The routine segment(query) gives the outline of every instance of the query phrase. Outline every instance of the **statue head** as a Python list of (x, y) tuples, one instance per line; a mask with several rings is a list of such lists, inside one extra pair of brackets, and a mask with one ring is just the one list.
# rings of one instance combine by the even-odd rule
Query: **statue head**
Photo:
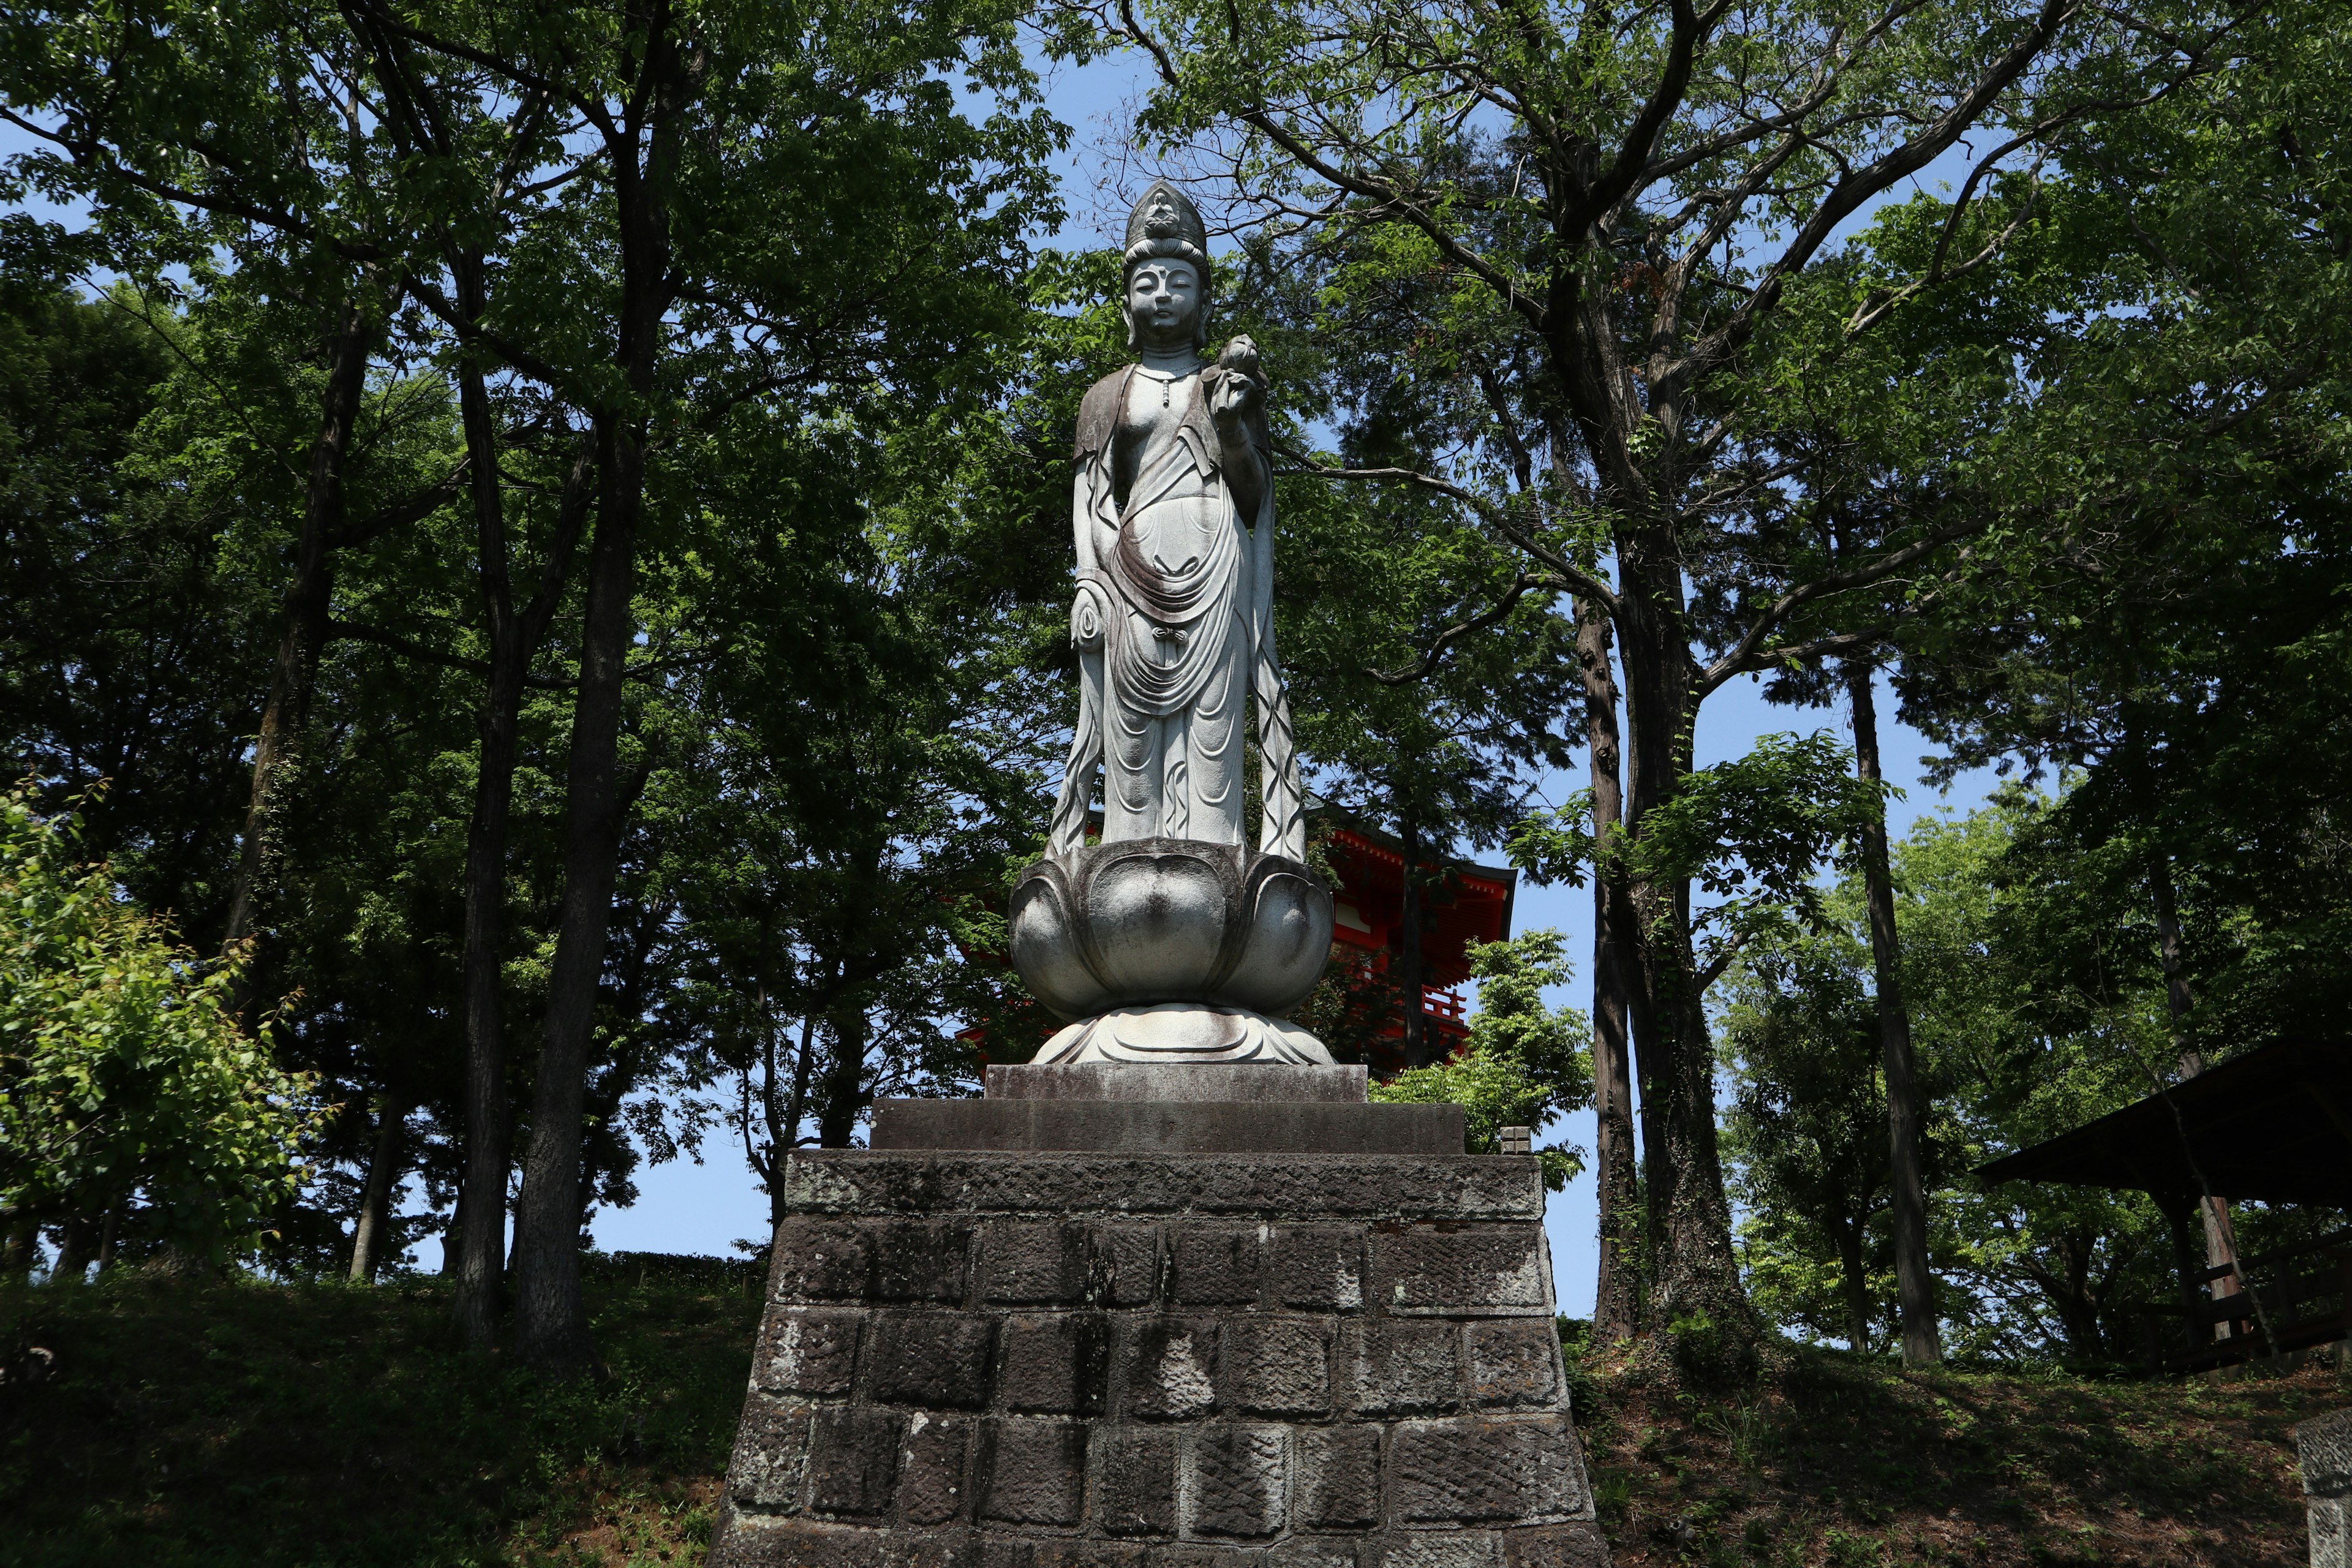
[(1198, 353), (1207, 342), (1210, 271), (1204, 224), (1189, 198), (1164, 180), (1158, 180), (1143, 195), (1129, 216), (1124, 258), (1121, 308), (1129, 327), (1129, 347), (1137, 347), (1139, 337), (1181, 330), (1188, 316), (1192, 346)]

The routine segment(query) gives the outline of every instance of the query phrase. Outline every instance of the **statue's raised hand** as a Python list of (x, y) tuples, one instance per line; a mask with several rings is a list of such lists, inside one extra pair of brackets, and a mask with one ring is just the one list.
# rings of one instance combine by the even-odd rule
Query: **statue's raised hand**
[(1253, 341), (1245, 335), (1236, 335), (1225, 344), (1214, 367), (1207, 374), (1209, 410), (1223, 437), (1236, 438), (1245, 423), (1264, 407), (1265, 394), (1258, 353)]

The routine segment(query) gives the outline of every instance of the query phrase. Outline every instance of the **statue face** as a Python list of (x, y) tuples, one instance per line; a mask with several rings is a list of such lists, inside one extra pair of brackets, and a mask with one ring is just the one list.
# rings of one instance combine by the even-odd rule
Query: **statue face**
[(1126, 310), (1138, 342), (1147, 346), (1171, 349), (1190, 347), (1197, 339), (1202, 307), (1199, 273), (1191, 262), (1177, 258), (1150, 258), (1135, 266), (1126, 284)]

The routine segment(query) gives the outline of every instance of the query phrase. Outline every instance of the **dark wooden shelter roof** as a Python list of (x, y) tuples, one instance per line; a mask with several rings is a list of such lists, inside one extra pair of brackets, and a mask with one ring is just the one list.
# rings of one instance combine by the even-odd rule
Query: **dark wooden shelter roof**
[(2284, 1037), (2244, 1053), (2090, 1123), (1980, 1167), (1976, 1174), (1986, 1183), (2032, 1180), (2149, 1192), (2160, 1198), (2179, 1199), (2200, 1194), (2199, 1170), (2215, 1195), (2232, 1199), (2352, 1207), (2352, 1041)]

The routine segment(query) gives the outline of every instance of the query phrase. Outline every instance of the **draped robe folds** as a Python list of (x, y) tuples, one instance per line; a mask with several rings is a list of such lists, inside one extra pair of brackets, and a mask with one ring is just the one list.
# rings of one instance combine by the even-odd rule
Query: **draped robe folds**
[[(1081, 711), (1051, 833), (1051, 852), (1064, 858), (1083, 845), (1096, 768), (1103, 769), (1105, 843), (1155, 837), (1243, 845), (1244, 706), (1255, 703), (1264, 796), (1260, 849), (1299, 859), (1305, 852), (1303, 803), (1271, 623), (1273, 503), (1270, 484), (1249, 527), (1234, 501), (1200, 371), (1171, 378), (1133, 365), (1097, 383), (1086, 396), (1079, 423), (1074, 511), (1078, 574), (1071, 632), (1081, 663)], [(1250, 432), (1262, 454), (1267, 447), (1262, 420)]]

